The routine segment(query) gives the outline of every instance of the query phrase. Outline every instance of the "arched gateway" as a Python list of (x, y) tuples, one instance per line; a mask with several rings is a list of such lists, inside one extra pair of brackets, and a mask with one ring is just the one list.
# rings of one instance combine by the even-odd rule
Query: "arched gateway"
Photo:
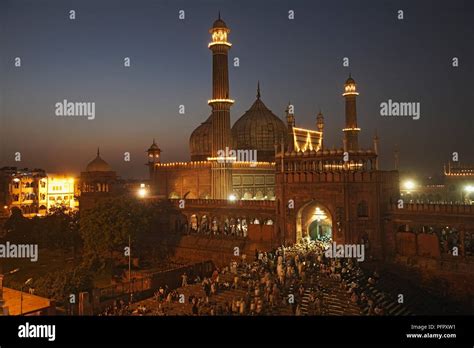
[(330, 211), (323, 205), (316, 201), (312, 200), (301, 207), (298, 211), (296, 218), (296, 241), (298, 242), (305, 238), (327, 242), (332, 241), (333, 235), (333, 219)]

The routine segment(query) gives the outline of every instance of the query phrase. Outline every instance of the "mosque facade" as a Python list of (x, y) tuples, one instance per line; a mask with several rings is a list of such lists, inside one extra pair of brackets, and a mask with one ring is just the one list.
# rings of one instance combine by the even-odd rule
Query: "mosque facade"
[[(212, 97), (208, 102), (212, 113), (192, 133), (189, 140), (190, 152), (190, 162), (162, 163), (161, 150), (154, 141), (148, 150), (148, 165), (153, 195), (162, 199), (195, 200), (209, 204), (238, 201), (241, 207), (259, 201), (266, 201), (264, 210), (272, 209), (272, 240), (282, 242), (297, 242), (304, 238), (322, 239), (329, 238), (342, 242), (363, 242), (374, 241), (374, 248), (382, 251), (382, 231), (381, 220), (389, 205), (399, 197), (398, 171), (381, 171), (378, 166), (378, 154), (379, 140), (375, 137), (371, 148), (362, 148), (359, 143), (360, 128), (357, 121), (357, 84), (351, 76), (345, 82), (342, 93), (345, 103), (345, 123), (342, 129), (342, 147), (329, 149), (324, 142), (324, 116), (320, 111), (315, 118), (315, 129), (297, 128), (293, 107), (290, 103), (286, 110), (286, 121), (276, 115), (264, 104), (259, 84), (257, 88), (256, 99), (247, 111), (232, 126), (230, 122), (230, 111), (234, 103), (229, 89), (228, 53), (232, 45), (229, 41), (230, 29), (219, 16), (210, 29), (211, 41), (208, 46), (212, 54)], [(205, 222), (212, 221), (218, 231), (228, 232), (233, 221), (261, 221), (253, 218), (211, 218), (205, 215)], [(203, 217), (194, 214), (192, 223), (188, 223), (187, 227), (199, 225)]]

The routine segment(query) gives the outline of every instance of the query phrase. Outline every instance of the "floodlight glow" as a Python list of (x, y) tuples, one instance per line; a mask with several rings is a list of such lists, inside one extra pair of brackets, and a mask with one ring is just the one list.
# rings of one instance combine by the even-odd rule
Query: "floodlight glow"
[(408, 180), (404, 182), (403, 187), (407, 190), (412, 190), (414, 189), (416, 185), (415, 184), (412, 180)]
[(467, 193), (471, 193), (474, 192), (474, 185), (468, 185), (464, 188)]

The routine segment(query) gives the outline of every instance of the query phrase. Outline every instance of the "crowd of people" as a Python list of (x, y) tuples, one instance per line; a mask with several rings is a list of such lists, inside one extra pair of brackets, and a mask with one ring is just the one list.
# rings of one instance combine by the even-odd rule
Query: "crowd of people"
[(106, 307), (104, 311), (98, 315), (102, 316), (121, 316), (132, 315), (131, 302), (132, 301), (125, 301), (122, 299), (118, 300), (114, 300), (112, 304)]
[[(390, 296), (379, 291), (380, 296), (376, 298), (370, 289), (375, 288), (380, 276), (376, 271), (367, 276), (354, 258), (329, 258), (324, 255), (325, 246), (323, 242), (311, 241), (289, 247), (281, 247), (269, 252), (256, 251), (254, 260), (249, 261), (244, 257), (238, 261), (234, 261), (222, 269), (215, 269), (211, 276), (202, 278), (196, 277), (190, 282), (185, 274), (182, 277), (182, 287), (192, 283), (201, 283), (204, 295), (192, 294), (185, 300), (192, 304), (191, 315), (276, 315), (280, 314), (307, 315), (321, 315), (328, 314), (328, 309), (324, 299), (324, 294), (330, 291), (323, 279), (332, 279), (347, 295), (348, 301), (358, 307), (361, 315), (385, 315), (385, 309), (383, 305)], [(166, 288), (160, 288), (154, 299), (159, 303), (170, 303), (181, 301), (177, 290), (170, 290)], [(226, 302), (214, 301), (215, 295), (228, 290), (241, 290), (237, 296)]]
[[(190, 311), (182, 314), (198, 316), (203, 315), (324, 315), (329, 314), (328, 305), (325, 301), (325, 296), (336, 288), (346, 293), (347, 305), (358, 309), (360, 315), (385, 315), (384, 305), (391, 296), (378, 290), (376, 298), (372, 290), (376, 287), (380, 277), (377, 271), (371, 272), (367, 276), (354, 258), (329, 258), (324, 255), (326, 244), (320, 241), (309, 241), (289, 247), (280, 247), (270, 252), (255, 251), (255, 257), (251, 261), (245, 256), (238, 260), (234, 260), (227, 266), (221, 269), (216, 268), (211, 274), (202, 278), (197, 275), (189, 275), (185, 273), (181, 275), (181, 288), (173, 289), (163, 286), (154, 293), (152, 309), (142, 304), (136, 305), (122, 301), (117, 301), (105, 311), (103, 315), (175, 315), (170, 305), (178, 303), (182, 304), (187, 303)], [(195, 291), (183, 296), (183, 288), (192, 284), (199, 284), (203, 291)], [(217, 298), (217, 295), (230, 290), (240, 290), (231, 292), (231, 296)]]
[(255, 221), (247, 222), (246, 218), (240, 219), (228, 218), (224, 221), (222, 227), (216, 219), (210, 219), (204, 215), (199, 222), (198, 218), (194, 214), (191, 218), (188, 233), (193, 234), (216, 235), (228, 236), (237, 237), (247, 237), (248, 231), (248, 223), (255, 223)]
[(272, 225), (274, 221), (270, 219), (246, 218), (226, 218), (222, 221), (220, 221), (216, 218), (210, 218), (206, 216), (202, 216), (200, 221), (196, 215), (192, 215), (190, 219), (189, 224), (186, 222), (183, 227), (183, 232), (189, 234), (198, 234), (210, 236), (220, 236), (232, 238), (247, 238), (248, 236), (250, 225)]

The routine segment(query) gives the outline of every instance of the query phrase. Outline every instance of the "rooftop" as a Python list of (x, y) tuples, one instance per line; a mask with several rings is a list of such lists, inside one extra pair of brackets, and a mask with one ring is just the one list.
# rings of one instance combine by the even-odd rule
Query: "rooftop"
[[(23, 311), (22, 309), (23, 314), (26, 314), (40, 311), (44, 311), (53, 306), (54, 306), (54, 301), (46, 298), (30, 294), (27, 292), (23, 292)], [(20, 315), (21, 309), (21, 292), (17, 290), (5, 287), (3, 287), (3, 297), (5, 302), (4, 306), (8, 308), (9, 315)]]

